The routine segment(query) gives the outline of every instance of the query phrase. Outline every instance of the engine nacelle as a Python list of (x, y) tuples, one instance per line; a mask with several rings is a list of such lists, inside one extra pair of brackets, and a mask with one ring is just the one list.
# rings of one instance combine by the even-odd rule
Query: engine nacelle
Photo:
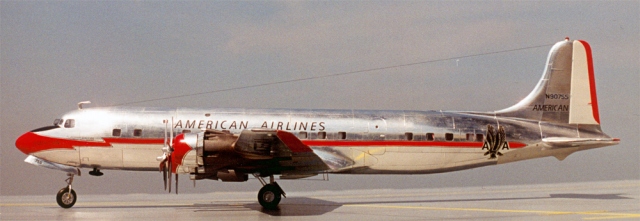
[(187, 133), (183, 134), (179, 142), (188, 147), (195, 152), (195, 165), (190, 163), (190, 178), (193, 180), (208, 179), (219, 180), (227, 182), (242, 182), (248, 180), (248, 175), (244, 173), (237, 173), (233, 170), (224, 169), (224, 166), (230, 164), (235, 159), (241, 159), (233, 156), (239, 155), (234, 148), (238, 136), (225, 131), (207, 130), (199, 133)]
[[(245, 158), (256, 159), (270, 159), (274, 157), (279, 157), (288, 155), (290, 151), (282, 145), (277, 136), (275, 131), (257, 130), (246, 130), (241, 133), (240, 137), (225, 131), (208, 130), (200, 133), (189, 135), (189, 143), (193, 143), (192, 148), (196, 150), (198, 157), (206, 157), (220, 155), (218, 154), (233, 153), (238, 154)], [(188, 139), (186, 135), (184, 139)]]
[[(254, 129), (252, 130), (243, 130), (239, 136), (226, 131), (208, 130), (197, 133), (186, 133), (182, 135), (182, 139), (178, 142), (184, 146), (188, 146), (190, 150), (195, 150), (195, 163), (193, 157), (187, 160), (194, 163), (184, 163), (188, 170), (191, 174), (191, 178), (195, 180), (202, 179), (212, 179), (226, 181), (246, 181), (248, 176), (245, 171), (251, 171), (263, 165), (258, 165), (259, 163), (268, 164), (269, 160), (276, 159), (282, 160), (290, 158), (292, 154), (291, 150), (282, 142), (278, 136), (279, 131)], [(232, 169), (243, 171), (244, 172), (236, 172)]]
[(204, 162), (203, 157), (205, 157), (222, 153), (232, 153), (234, 150), (234, 146), (236, 141), (238, 137), (228, 132), (219, 131), (211, 130), (207, 130), (199, 133), (187, 133), (183, 134), (183, 137), (179, 143), (187, 144), (191, 149), (196, 151), (197, 161), (197, 165), (204, 166)]
[(203, 132), (203, 144), (201, 148), (197, 148), (198, 152), (198, 156), (202, 156), (213, 155), (223, 152), (232, 152), (234, 148), (233, 148), (236, 141), (238, 137), (228, 132), (215, 131), (211, 130), (206, 130), (208, 131)]

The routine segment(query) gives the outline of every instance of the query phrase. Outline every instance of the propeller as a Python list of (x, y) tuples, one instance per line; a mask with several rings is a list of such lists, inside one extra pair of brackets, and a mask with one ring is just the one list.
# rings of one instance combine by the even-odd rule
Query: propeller
[[(164, 146), (162, 149), (164, 155), (157, 157), (157, 160), (160, 161), (159, 169), (163, 174), (164, 187), (169, 193), (171, 192), (172, 172), (172, 160), (171, 155), (173, 151), (173, 146), (172, 148), (173, 140), (173, 116), (171, 119), (171, 129), (169, 130), (169, 134), (167, 137), (168, 124), (168, 120), (164, 120), (165, 125), (164, 142)], [(176, 188), (177, 186), (177, 173), (176, 175)], [(177, 195), (177, 188), (176, 193)]]

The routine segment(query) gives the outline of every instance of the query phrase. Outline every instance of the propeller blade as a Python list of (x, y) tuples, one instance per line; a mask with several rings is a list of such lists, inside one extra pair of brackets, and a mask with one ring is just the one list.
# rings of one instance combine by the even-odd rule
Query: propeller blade
[(176, 172), (175, 177), (175, 192), (177, 196), (178, 193), (178, 175)]
[(164, 120), (165, 125), (164, 136), (164, 144), (166, 147), (167, 143), (167, 136), (168, 124), (167, 120)]
[[(167, 142), (168, 140), (167, 134), (168, 126), (168, 120), (163, 120), (164, 125), (165, 123), (164, 138), (164, 146), (162, 149), (163, 154), (155, 159), (162, 162), (159, 165), (159, 169), (163, 174), (162, 173), (164, 183), (164, 187), (165, 191), (167, 190), (167, 186), (169, 186), (169, 191), (170, 193), (171, 173), (171, 154), (171, 144)], [(169, 178), (169, 181), (166, 179)], [(173, 124), (173, 119), (172, 122)]]
[(170, 137), (169, 147), (170, 146), (169, 150), (172, 151), (173, 137), (174, 139), (173, 133), (174, 121), (172, 116), (171, 121)]
[(161, 157), (157, 157), (157, 160), (160, 161), (159, 168), (159, 172), (162, 172), (164, 168), (164, 159), (161, 155)]
[(164, 188), (166, 191), (167, 187), (167, 174), (166, 165), (166, 161), (162, 163), (161, 166), (162, 174), (163, 172)]
[(167, 171), (168, 169), (168, 176), (167, 174), (168, 180), (168, 192), (171, 193), (171, 189), (172, 175), (171, 177), (172, 169), (171, 160), (166, 161), (168, 162), (168, 166)]

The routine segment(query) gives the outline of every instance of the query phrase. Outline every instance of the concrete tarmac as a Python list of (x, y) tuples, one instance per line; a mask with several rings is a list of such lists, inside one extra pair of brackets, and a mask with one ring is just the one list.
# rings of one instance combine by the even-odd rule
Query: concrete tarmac
[(267, 219), (292, 220), (474, 220), (640, 220), (640, 180), (599, 182), (504, 186), (420, 189), (371, 189), (361, 190), (298, 192), (285, 189), (289, 198), (283, 198), (278, 210), (263, 210), (257, 202), (257, 192), (219, 192), (204, 194), (143, 194), (121, 195), (78, 195), (78, 200), (73, 208), (65, 209), (58, 207), (55, 201), (55, 194), (44, 196), (2, 196), (0, 203), (0, 220), (263, 220)]

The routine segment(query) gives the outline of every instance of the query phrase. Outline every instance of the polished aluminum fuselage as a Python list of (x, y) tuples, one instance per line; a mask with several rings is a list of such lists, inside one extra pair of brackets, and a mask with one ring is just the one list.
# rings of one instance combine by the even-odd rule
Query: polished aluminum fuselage
[[(41, 136), (54, 137), (67, 140), (86, 141), (86, 146), (58, 149), (53, 147), (31, 154), (49, 161), (75, 167), (151, 171), (157, 171), (159, 163), (155, 158), (161, 156), (165, 137), (165, 122), (170, 122), (174, 135), (188, 132), (193, 133), (208, 129), (229, 131), (237, 135), (243, 130), (258, 128), (289, 131), (307, 145), (329, 166), (330, 170), (323, 172), (379, 174), (412, 174), (446, 172), (540, 157), (553, 156), (562, 159), (575, 151), (603, 146), (598, 145), (552, 148), (543, 142), (544, 138), (562, 137), (607, 138), (598, 127), (582, 127), (498, 116), (493, 113), (430, 111), (327, 110), (261, 109), (216, 109), (118, 107), (114, 108), (91, 108), (72, 111), (62, 116), (63, 120), (74, 119), (75, 125), (71, 128), (61, 127), (37, 132)], [(502, 157), (489, 158), (482, 149), (487, 132), (487, 125), (502, 126), (506, 132), (506, 139), (512, 148), (502, 151)], [(195, 162), (195, 151), (189, 151), (176, 173), (188, 173)], [(92, 146), (92, 143), (103, 143), (115, 139), (119, 142), (110, 142), (108, 146)], [(115, 137), (114, 129), (120, 130)]]

